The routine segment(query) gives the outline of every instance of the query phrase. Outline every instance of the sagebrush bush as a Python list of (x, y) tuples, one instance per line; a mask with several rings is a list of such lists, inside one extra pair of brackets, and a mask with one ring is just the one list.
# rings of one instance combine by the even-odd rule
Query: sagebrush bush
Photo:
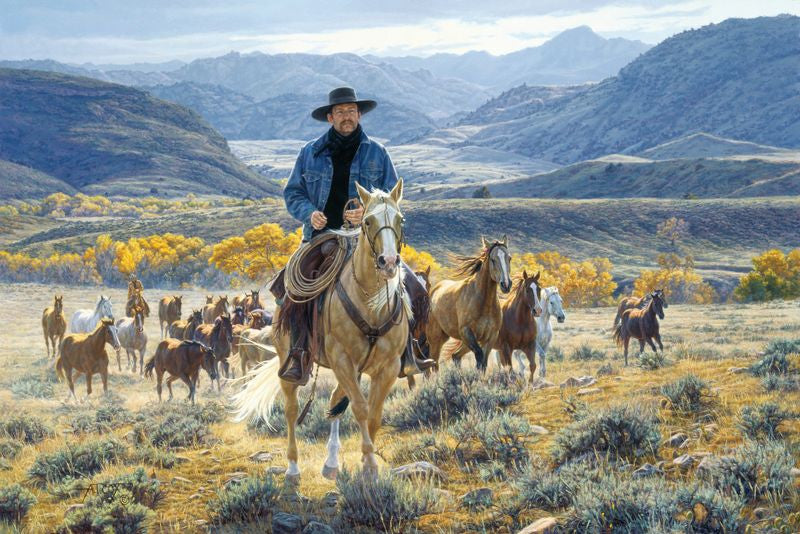
[[(683, 524), (685, 531), (714, 533), (718, 532), (731, 533), (744, 531), (746, 523), (742, 517), (742, 512), (744, 505), (744, 501), (736, 496), (727, 495), (713, 488), (700, 485), (680, 485), (676, 493), (676, 499), (682, 509), (692, 512), (692, 516)], [(702, 510), (707, 514), (703, 517), (695, 513), (698, 505), (702, 505)]]
[(508, 468), (517, 469), (525, 465), (528, 459), (528, 452), (527, 447), (532, 437), (531, 426), (526, 419), (506, 411), (482, 412), (478, 410), (473, 410), (451, 427), (448, 431), (459, 444), (455, 451), (458, 458), (462, 463), (473, 462), (486, 462), (493, 461), (500, 462)]
[(155, 516), (154, 512), (149, 508), (137, 502), (131, 492), (124, 488), (120, 488), (113, 496), (108, 496), (104, 499), (93, 497), (87, 500), (84, 507), (78, 508), (66, 515), (63, 526), (58, 529), (59, 534), (88, 533), (140, 534), (147, 531), (147, 522)]
[(788, 375), (792, 367), (788, 357), (791, 354), (800, 352), (800, 339), (792, 341), (788, 340), (774, 340), (768, 344), (761, 359), (750, 366), (750, 372), (757, 376), (764, 376), (769, 374), (778, 375)]
[(74, 432), (78, 434), (82, 434), (94, 432), (102, 434), (107, 433), (114, 429), (133, 421), (133, 414), (122, 406), (107, 402), (104, 402), (96, 411), (80, 413), (74, 417), (70, 424)]
[(27, 414), (21, 414), (0, 422), (0, 434), (29, 444), (34, 444), (42, 441), (47, 438), (52, 437), (54, 433), (51, 427), (38, 418)]
[(389, 532), (405, 532), (410, 524), (431, 509), (435, 501), (431, 484), (424, 482), (415, 484), (405, 479), (393, 476), (387, 472), (381, 472), (375, 480), (359, 471), (352, 472), (344, 469), (335, 481), (340, 494), (340, 518), (345, 522), (355, 526), (362, 526)]
[(708, 383), (693, 374), (688, 374), (675, 381), (661, 387), (661, 394), (667, 399), (669, 406), (674, 412), (683, 413), (696, 413), (708, 405), (708, 400), (710, 396), (710, 389)]
[(562, 362), (565, 357), (563, 350), (558, 346), (550, 345), (547, 349), (546, 356), (547, 362)]
[(787, 419), (796, 417), (795, 415), (782, 409), (776, 404), (771, 402), (762, 404), (744, 406), (740, 412), (738, 425), (746, 437), (753, 439), (774, 439), (782, 437), (778, 429), (779, 425)]
[(65, 447), (52, 453), (39, 454), (27, 473), (35, 485), (42, 487), (50, 483), (60, 482), (66, 478), (76, 478), (89, 477), (98, 472), (108, 463), (120, 461), (126, 455), (127, 447), (114, 437), (78, 444), (69, 444)]
[(22, 448), (23, 447), (23, 443), (15, 439), (4, 438), (6, 439), (0, 439), (0, 458), (14, 459)]
[(36, 497), (29, 491), (18, 484), (13, 484), (0, 489), (0, 521), (10, 523), (16, 523), (21, 522), (30, 509), (37, 501)]
[(768, 373), (762, 377), (762, 385), (766, 391), (771, 392), (775, 391), (786, 392), (791, 392), (800, 390), (800, 377), (793, 375), (783, 375)]
[(790, 470), (794, 467), (794, 459), (785, 445), (777, 441), (771, 441), (766, 443), (749, 442), (735, 449), (727, 456), (713, 458), (703, 469), (698, 471), (698, 476), (722, 492), (736, 495), (746, 500), (751, 501), (768, 494), (780, 500), (793, 489), (793, 477)]
[(116, 498), (116, 494), (122, 489), (127, 490), (131, 495), (133, 499), (137, 503), (152, 509), (156, 508), (163, 498), (164, 493), (160, 486), (160, 481), (156, 478), (150, 478), (146, 473), (144, 469), (140, 467), (130, 473), (121, 475), (98, 482), (96, 499), (105, 502), (111, 502)]
[(444, 437), (434, 434), (413, 434), (410, 439), (402, 440), (397, 440), (395, 446), (392, 450), (392, 463), (397, 464), (405, 464), (418, 461), (427, 461), (433, 464), (438, 465), (446, 462), (453, 458), (453, 450), (448, 446)]
[(215, 498), (208, 503), (208, 509), (213, 521), (218, 524), (245, 522), (253, 521), (266, 516), (272, 512), (280, 494), (280, 485), (275, 482), (271, 475), (256, 477), (250, 477), (229, 486), (218, 491)]
[(647, 370), (657, 370), (669, 364), (669, 361), (667, 360), (662, 352), (657, 352), (645, 351), (638, 356), (638, 360), (637, 362), (640, 367)]
[(516, 383), (516, 379), (501, 371), (496, 371), (485, 378), (474, 368), (459, 368), (451, 364), (444, 364), (434, 376), (417, 384), (415, 390), (395, 397), (388, 402), (385, 411), (386, 424), (401, 430), (408, 430), (439, 426), (446, 422), (458, 420), (472, 408), (483, 411), (488, 411), (506, 407), (518, 402), (524, 389), (510, 386)]
[(559, 464), (585, 455), (593, 455), (629, 458), (649, 454), (653, 454), (657, 451), (661, 437), (658, 419), (653, 411), (641, 405), (622, 404), (602, 409), (597, 409), (587, 413), (579, 419), (563, 427), (556, 433), (552, 450), (553, 457)]
[(178, 413), (173, 413), (161, 418), (156, 418), (137, 422), (134, 426), (133, 430), (137, 444), (168, 448), (181, 447), (194, 447), (208, 442), (213, 437), (207, 423), (191, 415), (186, 415)]
[(588, 344), (584, 343), (571, 352), (570, 359), (578, 361), (605, 360), (606, 358), (606, 353), (600, 349), (595, 349)]
[(227, 417), (225, 406), (219, 402), (211, 400), (204, 403), (200, 403), (192, 404), (183, 400), (174, 400), (168, 403), (151, 403), (145, 406), (136, 414), (135, 419), (138, 422), (166, 417), (168, 415), (179, 415), (193, 418), (205, 424), (212, 424), (222, 422)]
[(43, 398), (50, 399), (54, 397), (54, 384), (58, 382), (55, 373), (42, 373), (28, 374), (14, 380), (10, 385), (11, 392), (18, 397), (37, 398)]
[(565, 463), (552, 471), (541, 461), (531, 462), (514, 483), (517, 494), (517, 509), (535, 509), (539, 508), (552, 511), (570, 506), (578, 487), (582, 485), (598, 481), (601, 473), (597, 467), (586, 461), (574, 461)]
[(148, 446), (138, 447), (128, 456), (132, 462), (145, 464), (164, 469), (171, 469), (177, 462), (177, 458), (175, 454), (167, 451)]

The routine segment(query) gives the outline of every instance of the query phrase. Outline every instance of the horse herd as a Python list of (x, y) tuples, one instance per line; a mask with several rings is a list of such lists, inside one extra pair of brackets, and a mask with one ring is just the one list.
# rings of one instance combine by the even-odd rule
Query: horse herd
[(228, 296), (207, 296), (205, 307), (191, 311), (186, 320), (182, 320), (182, 295), (164, 296), (159, 303), (159, 320), (162, 337), (153, 356), (145, 363), (148, 339), (143, 326), (150, 310), (144, 297), (140, 281), (134, 279), (129, 285), (126, 318), (115, 320), (110, 297), (101, 295), (94, 308), (77, 310), (70, 318), (68, 335), (62, 296), (55, 295), (53, 305), (43, 310), (42, 325), (48, 357), (56, 357), (55, 366), (58, 376), (66, 380), (74, 399), (74, 376), (86, 374), (87, 394), (92, 393), (92, 375), (100, 374), (105, 392), (107, 388), (109, 358), (104, 345), (111, 344), (116, 353), (118, 371), (122, 371), (121, 356), (122, 348), (126, 351), (129, 370), (150, 377), (155, 371), (159, 401), (161, 397), (163, 376), (168, 372), (167, 386), (172, 399), (172, 381), (181, 380), (189, 387), (189, 398), (194, 402), (200, 367), (221, 390), (220, 375), (231, 376), (230, 365), (239, 359), (243, 375), (248, 365), (275, 356), (273, 351), (248, 343), (250, 337), (262, 342), (269, 336), (272, 315), (261, 306), (258, 289), (235, 297), (229, 305)]

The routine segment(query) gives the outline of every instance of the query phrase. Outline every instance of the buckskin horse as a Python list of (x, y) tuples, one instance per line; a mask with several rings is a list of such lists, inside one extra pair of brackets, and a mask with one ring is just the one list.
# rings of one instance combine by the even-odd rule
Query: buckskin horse
[[(52, 357), (57, 357), (57, 350), (61, 343), (66, 331), (66, 319), (63, 310), (63, 295), (61, 296), (54, 296), (54, 303), (52, 307), (45, 308), (42, 317), (42, 327), (47, 349), (47, 354), (50, 358), (50, 349), (52, 345)], [(55, 342), (58, 338), (58, 343)]]
[[(376, 476), (378, 467), (374, 450), (374, 442), (381, 423), (384, 402), (400, 371), (402, 354), (408, 341), (411, 304), (402, 292), (400, 256), (403, 232), (403, 218), (399, 206), (402, 195), (403, 181), (399, 180), (391, 192), (368, 191), (356, 183), (359, 196), (364, 209), (362, 224), (358, 230), (339, 234), (358, 238), (353, 254), (340, 271), (339, 276), (326, 290), (320, 316), (322, 350), (318, 354), (320, 366), (331, 368), (339, 384), (331, 395), (329, 415), (339, 417), (349, 403), (361, 431), (362, 464), (367, 475)], [(298, 414), (297, 385), (279, 379), (277, 371), (288, 358), (290, 338), (288, 331), (276, 328), (273, 337), (279, 357), (266, 361), (250, 372), (245, 387), (233, 397), (238, 420), (254, 417), (269, 417), (279, 387), (284, 392), (288, 442), (287, 457), (288, 461), (287, 478), (297, 480), (300, 474), (295, 428)], [(338, 471), (338, 417), (331, 423), (331, 436), (328, 442), (328, 456), (323, 467), (323, 476), (334, 479)], [(369, 395), (366, 399), (359, 388), (360, 373), (370, 376)], [(275, 311), (275, 324), (280, 324), (281, 306)]]
[[(512, 368), (512, 352), (519, 350), (527, 356), (530, 367), (530, 382), (533, 383), (536, 366), (536, 343), (538, 328), (536, 320), (542, 313), (542, 307), (540, 299), (541, 289), (539, 285), (540, 272), (532, 277), (528, 277), (527, 272), (523, 271), (522, 276), (517, 278), (513, 293), (507, 298), (501, 301), (502, 320), (499, 332), (495, 342), (491, 348), (496, 349), (501, 365)], [(462, 356), (469, 350), (462, 344), (461, 348), (452, 356), (455, 362), (459, 363)]]
[(165, 338), (168, 332), (169, 326), (175, 321), (180, 320), (182, 303), (182, 295), (175, 295), (171, 296), (166, 296), (160, 299), (159, 304), (159, 322), (161, 333), (161, 338)]
[(628, 346), (631, 338), (636, 338), (640, 344), (640, 354), (644, 352), (645, 342), (650, 345), (654, 352), (658, 352), (653, 341), (654, 337), (663, 353), (663, 345), (660, 338), (658, 318), (664, 320), (663, 299), (659, 293), (654, 291), (649, 294), (650, 299), (644, 309), (633, 308), (624, 311), (621, 320), (614, 330), (613, 337), (618, 346), (624, 346), (625, 365), (628, 366)]
[(217, 300), (210, 304), (206, 304), (203, 309), (203, 322), (207, 324), (213, 323), (217, 317), (221, 316), (224, 313), (230, 315), (227, 296), (219, 296)]
[(213, 352), (210, 348), (200, 342), (192, 340), (180, 340), (169, 338), (160, 342), (153, 357), (145, 364), (145, 376), (149, 378), (155, 370), (157, 381), (157, 391), (160, 403), (162, 399), (162, 382), (164, 373), (168, 371), (167, 385), (169, 392), (169, 399), (174, 398), (171, 385), (175, 380), (181, 379), (189, 388), (189, 395), (187, 399), (194, 404), (200, 366), (206, 371), (213, 382), (217, 377)]
[(501, 307), (497, 294), (497, 286), (504, 293), (511, 291), (510, 266), (510, 256), (507, 245), (507, 236), (501, 240), (490, 244), (482, 237), (483, 250), (477, 255), (470, 257), (458, 256), (456, 271), (457, 280), (443, 280), (434, 285), (430, 293), (431, 309), (426, 333), (430, 349), (430, 357), (438, 362), (442, 346), (451, 338), (459, 340), (474, 353), (478, 369), (485, 372), (487, 366), (488, 352), (494, 345), (503, 320)]
[(74, 390), (73, 370), (86, 375), (87, 397), (92, 391), (91, 383), (93, 374), (99, 373), (102, 379), (104, 392), (107, 392), (108, 366), (108, 357), (105, 347), (106, 342), (112, 344), (119, 357), (120, 343), (113, 319), (105, 317), (99, 321), (97, 326), (93, 332), (88, 334), (84, 333), (70, 334), (65, 337), (61, 343), (59, 351), (59, 356), (56, 362), (56, 369), (58, 377), (63, 379), (65, 375), (73, 398), (77, 401)]
[(232, 326), (230, 318), (227, 314), (223, 314), (215, 319), (213, 324), (202, 324), (197, 327), (194, 333), (194, 340), (198, 341), (211, 348), (214, 354), (218, 391), (221, 391), (218, 367), (221, 364), (222, 369), (226, 378), (229, 377), (229, 367), (228, 358), (231, 354), (232, 338)]

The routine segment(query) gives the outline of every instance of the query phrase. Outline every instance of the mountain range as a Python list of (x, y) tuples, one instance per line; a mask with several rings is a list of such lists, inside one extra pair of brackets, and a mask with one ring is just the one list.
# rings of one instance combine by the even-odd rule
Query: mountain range
[(140, 90), (87, 78), (48, 72), (0, 68), (0, 191), (5, 197), (20, 198), (40, 197), (55, 191), (92, 193), (96, 194), (110, 191), (115, 195), (143, 195), (156, 191), (174, 196), (182, 196), (189, 192), (201, 194), (227, 194), (233, 196), (278, 194), (280, 187), (250, 170), (231, 153), (226, 140), (192, 110), (156, 98)]

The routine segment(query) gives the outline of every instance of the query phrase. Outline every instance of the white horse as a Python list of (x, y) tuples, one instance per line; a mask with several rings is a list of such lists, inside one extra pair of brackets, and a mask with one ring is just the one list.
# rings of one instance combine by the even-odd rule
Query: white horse
[(70, 323), (70, 331), (73, 333), (90, 333), (94, 331), (101, 318), (107, 317), (113, 320), (112, 304), (110, 298), (105, 296), (101, 295), (94, 311), (90, 309), (79, 309), (72, 315)]
[[(148, 339), (144, 329), (144, 316), (143, 311), (139, 308), (135, 308), (135, 316), (121, 319), (116, 322), (118, 337), (121, 345), (126, 351), (128, 359), (128, 366), (134, 373), (136, 370), (136, 351), (139, 350), (139, 364), (140, 374), (143, 374), (143, 363)], [(118, 356), (118, 366), (121, 372), (120, 360)]]

